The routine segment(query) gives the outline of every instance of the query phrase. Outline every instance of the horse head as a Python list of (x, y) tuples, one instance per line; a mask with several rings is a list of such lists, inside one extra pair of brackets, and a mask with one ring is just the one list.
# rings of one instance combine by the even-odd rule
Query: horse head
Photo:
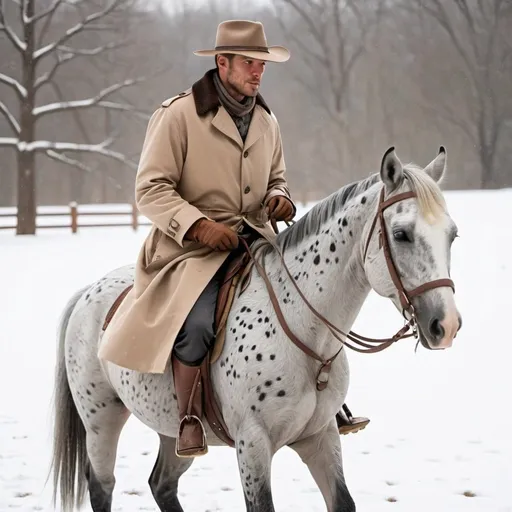
[(413, 317), (417, 327), (419, 340), (426, 349), (438, 349), (450, 347), (461, 325), (461, 317), (455, 305), (453, 283), (450, 278), (451, 245), (457, 236), (457, 227), (448, 212), (444, 198), (438, 184), (446, 173), (446, 151), (442, 146), (436, 158), (424, 168), (402, 164), (393, 147), (387, 150), (382, 159), (380, 171), (380, 178), (383, 184), (375, 215), (364, 231), (362, 251), (365, 272), (370, 285), (379, 295), (390, 298), (407, 319)]

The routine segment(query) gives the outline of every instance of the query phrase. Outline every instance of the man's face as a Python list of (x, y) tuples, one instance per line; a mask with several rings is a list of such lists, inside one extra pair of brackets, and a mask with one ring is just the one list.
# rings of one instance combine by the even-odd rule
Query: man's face
[(231, 61), (224, 57), (219, 58), (219, 66), (221, 77), (227, 85), (228, 92), (233, 95), (236, 99), (241, 99), (245, 96), (256, 96), (259, 91), (260, 86), (265, 67), (265, 61), (257, 59), (253, 59), (238, 55), (234, 55)]

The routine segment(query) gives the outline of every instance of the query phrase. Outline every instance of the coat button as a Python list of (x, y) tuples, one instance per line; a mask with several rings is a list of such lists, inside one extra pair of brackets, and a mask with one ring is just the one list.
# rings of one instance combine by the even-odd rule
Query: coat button
[(243, 155), (245, 159), (246, 158), (247, 158), (249, 154), (250, 153), (246, 150)]
[(247, 194), (249, 193), (251, 189), (250, 186), (246, 186), (244, 190), (244, 193)]

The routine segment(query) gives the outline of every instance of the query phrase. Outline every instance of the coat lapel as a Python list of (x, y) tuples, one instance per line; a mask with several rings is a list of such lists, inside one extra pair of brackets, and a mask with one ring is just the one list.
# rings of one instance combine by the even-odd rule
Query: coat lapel
[(243, 148), (243, 142), (238, 130), (234, 122), (229, 114), (226, 109), (222, 106), (220, 106), (217, 112), (212, 121), (212, 125), (217, 129), (236, 143), (237, 143), (240, 148)]
[(270, 124), (268, 115), (262, 106), (256, 105), (253, 114), (247, 135), (245, 143), (244, 149), (248, 149), (258, 141), (258, 139), (262, 137), (269, 128)]

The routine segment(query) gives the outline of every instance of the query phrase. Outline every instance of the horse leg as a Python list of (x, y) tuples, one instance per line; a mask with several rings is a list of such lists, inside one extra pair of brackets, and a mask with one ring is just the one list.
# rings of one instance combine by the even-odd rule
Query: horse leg
[(179, 457), (175, 454), (176, 439), (159, 434), (160, 440), (160, 445), (158, 457), (149, 479), (149, 485), (156, 502), (159, 508), (162, 512), (184, 512), (181, 506), (177, 496), (179, 479), (184, 472), (190, 467), (194, 459)]
[(237, 456), (240, 475), (244, 492), (247, 512), (275, 512), (272, 498), (270, 473), (273, 451), (270, 440), (267, 433), (257, 425), (251, 424), (250, 426), (240, 429), (236, 441)]
[(355, 504), (346, 486), (342, 465), (341, 445), (338, 430), (334, 420), (327, 428), (318, 433), (289, 446), (296, 451), (308, 468), (313, 478), (317, 484), (323, 496), (329, 512), (356, 512)]
[(86, 443), (89, 462), (86, 472), (91, 505), (93, 512), (110, 512), (112, 504), (112, 495), (115, 483), (114, 471), (118, 442), (121, 431), (130, 414), (128, 410), (121, 404), (112, 402), (95, 413), (95, 423), (86, 425)]

